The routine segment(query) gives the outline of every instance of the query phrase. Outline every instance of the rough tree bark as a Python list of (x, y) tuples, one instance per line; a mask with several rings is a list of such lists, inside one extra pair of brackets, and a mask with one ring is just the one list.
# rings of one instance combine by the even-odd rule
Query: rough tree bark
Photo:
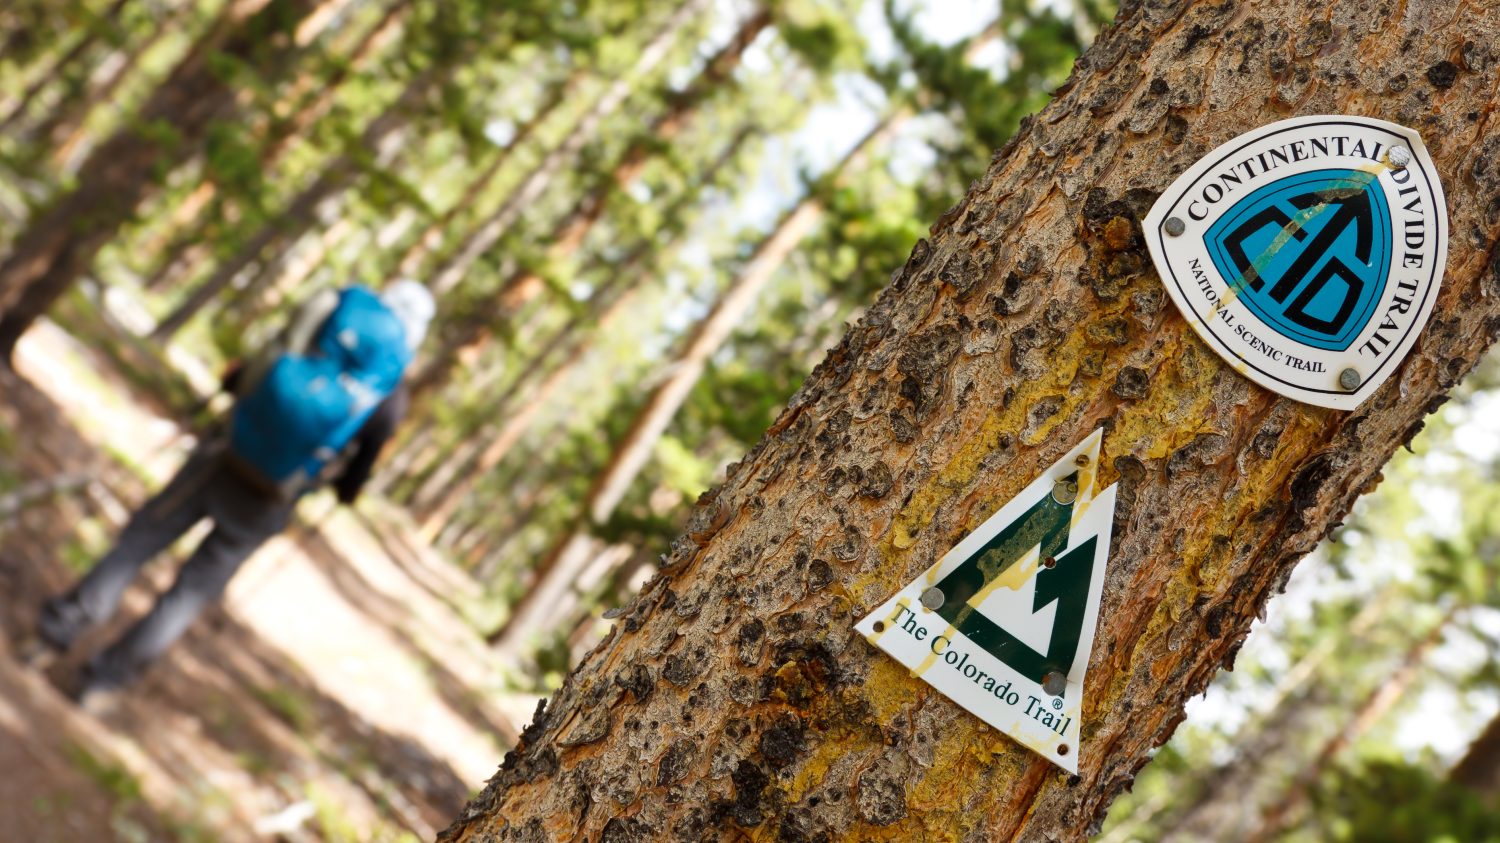
[[(1260, 608), (1490, 344), (1500, 323), (1500, 139), (1486, 135), (1496, 111), (1499, 5), (1247, 2), (1135, 2), (1083, 57), (1053, 103), (1026, 124), (961, 203), (941, 218), (872, 308), (814, 372), (761, 443), (700, 501), (683, 536), (610, 634), (568, 678), (485, 789), (440, 837), (442, 841), (833, 839), (1081, 840), (1183, 717), (1183, 704), (1231, 662)], [(1139, 236), (1139, 220), (1161, 189), (1202, 154), (1242, 132), (1292, 114), (1347, 113), (1383, 117), (1420, 130), (1443, 178), (1452, 220), (1448, 271), (1432, 318), (1411, 354), (1378, 392), (1352, 413), (1305, 406), (1252, 385), (1203, 344), (1168, 300)], [(917, 575), (1093, 428), (1105, 427), (1100, 484), (1120, 483), (1111, 561), (1086, 688), (1078, 776), (1070, 776), (967, 714), (852, 632), (853, 622)]]
[(21, 334), (86, 271), (95, 254), (133, 215), (143, 201), (158, 190), (159, 168), (166, 168), (200, 143), (210, 124), (232, 109), (236, 97), (216, 58), (220, 53), (275, 72), (288, 50), (286, 34), (321, 4), (312, 0), (232, 0), (212, 32), (199, 41), (147, 101), (137, 119), (95, 149), (80, 168), (76, 186), (36, 216), (17, 238), (11, 253), (0, 266), (0, 361), (7, 365)]

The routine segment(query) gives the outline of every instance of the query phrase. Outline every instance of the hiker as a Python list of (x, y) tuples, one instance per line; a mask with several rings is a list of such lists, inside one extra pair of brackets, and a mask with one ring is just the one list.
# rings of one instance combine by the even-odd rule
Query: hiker
[(82, 631), (111, 618), (123, 593), (144, 565), (205, 517), (213, 529), (182, 566), (173, 585), (129, 632), (87, 662), (75, 693), (79, 701), (124, 687), (176, 640), (207, 605), (220, 597), (231, 577), (253, 552), (286, 527), (300, 496), (330, 482), (340, 503), (351, 504), (370, 475), (375, 460), (405, 413), (408, 397), (401, 379), (435, 312), (432, 297), (420, 283), (401, 279), (378, 295), (361, 286), (319, 292), (301, 307), (276, 342), (225, 377), (224, 388), (237, 398), (223, 431), (206, 436), (167, 485), (131, 517), (114, 546), (72, 590), (45, 603), (38, 621), (39, 649), (65, 653)]

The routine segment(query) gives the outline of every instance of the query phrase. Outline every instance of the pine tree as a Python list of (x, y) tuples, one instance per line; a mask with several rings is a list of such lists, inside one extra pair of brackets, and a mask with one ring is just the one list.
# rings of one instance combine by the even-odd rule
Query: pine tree
[[(1083, 58), (1056, 100), (1022, 129), (964, 201), (939, 220), (877, 302), (803, 386), (760, 444), (703, 500), (661, 569), (536, 719), (505, 766), (440, 839), (448, 841), (590, 837), (703, 839), (729, 836), (1080, 839), (1181, 719), (1182, 707), (1232, 656), (1263, 603), (1489, 344), (1500, 310), (1492, 293), (1500, 171), (1485, 166), (1477, 114), (1491, 97), (1493, 53), (1477, 52), (1468, 70), (1450, 62), (1452, 46), (1495, 44), (1500, 21), (1493, 13), (1454, 19), (1442, 38), (1415, 38), (1415, 21), (1352, 5), (1338, 8), (1338, 28), (1285, 3), (1129, 7)], [(1429, 330), (1393, 380), (1353, 413), (1303, 406), (1254, 386), (1207, 348), (1164, 297), (1137, 230), (1154, 194), (1207, 150), (1289, 111), (1300, 113), (1368, 112), (1420, 127), (1448, 187), (1453, 236), (1447, 275)], [(1087, 689), (1078, 776), (1071, 777), (971, 718), (852, 633), (851, 623), (918, 573), (1077, 441), (1105, 427), (1100, 483), (1121, 483), (1111, 567)], [(1405, 90), (1391, 94), (1388, 67), (1440, 68), (1408, 77)], [(1115, 389), (1127, 367), (1145, 374), (1143, 389)]]
[(681, 33), (708, 5), (707, 0), (684, 0), (652, 40), (644, 46), (631, 73), (623, 75), (596, 100), (563, 142), (549, 152), (497, 210), (466, 237), (453, 254), (437, 268), (430, 283), (434, 293), (440, 296), (454, 289), (481, 256), (497, 243), (524, 210), (544, 194), (553, 180), (575, 157), (603, 121), (623, 105), (632, 91), (632, 82), (651, 73), (668, 55)]
[[(825, 193), (865, 163), (874, 151), (889, 140), (915, 114), (904, 102), (899, 102), (890, 106), (858, 142), (821, 177), (822, 184), (808, 191), (799, 202), (787, 210), (682, 344), (668, 368), (669, 373), (654, 387), (622, 440), (615, 444), (609, 461), (597, 477), (581, 509), (579, 523), (538, 562), (534, 575), (537, 581), (512, 608), (512, 613), (502, 627), (490, 635), (490, 642), (514, 657), (525, 643), (545, 627), (562, 595), (580, 581), (579, 573), (590, 563), (589, 526), (606, 523), (651, 455), (653, 448), (703, 373), (709, 357), (721, 347), (740, 324), (783, 263), (822, 220), (826, 210)], [(967, 59), (995, 37), (988, 32), (959, 53)]]
[(224, 73), (223, 61), (237, 61), (273, 74), (289, 49), (285, 36), (320, 5), (310, 0), (252, 0), (230, 4), (213, 30), (200, 41), (153, 94), (133, 124), (119, 131), (95, 150), (80, 168), (76, 187), (56, 199), (49, 208), (35, 215), (0, 267), (0, 357), (8, 365), (17, 341), (27, 328), (88, 269), (94, 255), (129, 220), (142, 202), (159, 188), (159, 171), (202, 142), (210, 125), (233, 108), (232, 80)]

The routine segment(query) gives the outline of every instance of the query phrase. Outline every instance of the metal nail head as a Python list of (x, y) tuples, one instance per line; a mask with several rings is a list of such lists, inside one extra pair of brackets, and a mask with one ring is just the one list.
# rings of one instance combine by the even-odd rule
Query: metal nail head
[(1043, 690), (1048, 694), (1055, 697), (1060, 696), (1066, 691), (1067, 683), (1066, 677), (1060, 671), (1051, 671), (1045, 675), (1042, 681)]
[(1170, 236), (1175, 237), (1182, 235), (1185, 231), (1185, 225), (1184, 221), (1177, 217), (1170, 217), (1165, 221), (1164, 228), (1165, 232)]
[(1079, 454), (1074, 461), (1075, 465), (1079, 467), (1086, 467), (1090, 462), (1090, 457), (1086, 454)]
[(1338, 379), (1339, 386), (1346, 391), (1354, 391), (1360, 386), (1361, 378), (1358, 372), (1353, 368), (1345, 368), (1340, 373)]
[(1398, 146), (1391, 148), (1388, 152), (1388, 161), (1393, 168), (1400, 169), (1407, 167), (1411, 160), (1411, 153), (1407, 148)]
[(920, 597), (920, 602), (923, 607), (930, 610), (937, 610), (945, 603), (945, 595), (941, 590), (935, 587), (930, 587), (923, 592)]
[(1054, 487), (1051, 494), (1055, 502), (1065, 505), (1073, 503), (1076, 500), (1078, 492), (1078, 483), (1068, 480), (1063, 480), (1055, 483)]

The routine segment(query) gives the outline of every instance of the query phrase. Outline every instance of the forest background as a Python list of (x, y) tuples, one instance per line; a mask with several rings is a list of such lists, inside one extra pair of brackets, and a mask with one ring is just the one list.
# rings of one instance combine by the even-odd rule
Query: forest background
[[(0, 840), (429, 840), (497, 765), (535, 705), (597, 640), (681, 529), (687, 506), (758, 440), (805, 376), (1020, 124), (1045, 101), (1114, 10), (1104, 1), (944, 0), (516, 0), (16, 0), (0, 10), (0, 347), (12, 365), (0, 411), (0, 559), (7, 633), (24, 631), (39, 602), (103, 552), (124, 513), (165, 475), (224, 404), (216, 380), (315, 288), (412, 276), (438, 294), (440, 316), (413, 374), (415, 409), (376, 477), (376, 495), (348, 514), (321, 497), (306, 502), (298, 528), (246, 567), (219, 613), (115, 715), (101, 720), (74, 711), (45, 677), (5, 659), (0, 691)], [(1100, 839), (1500, 840), (1500, 695), (1493, 655), (1500, 633), (1494, 574), (1500, 403), (1493, 366), (1484, 366), (1386, 474), (1386, 481), (1298, 574), (1243, 651), (1111, 813)], [(26, 277), (34, 255), (49, 255), (50, 275)]]

